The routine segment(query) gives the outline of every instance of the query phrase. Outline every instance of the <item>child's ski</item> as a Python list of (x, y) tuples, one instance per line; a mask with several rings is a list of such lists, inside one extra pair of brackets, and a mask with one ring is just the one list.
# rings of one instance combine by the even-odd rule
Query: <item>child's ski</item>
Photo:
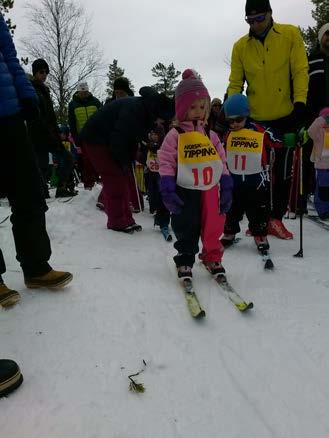
[(185, 279), (181, 281), (181, 282), (184, 292), (185, 297), (187, 302), (187, 305), (192, 317), (197, 318), (202, 318), (206, 316), (205, 312), (202, 308), (200, 304), (196, 294), (194, 290), (192, 280), (190, 279)]
[(215, 279), (216, 282), (226, 294), (226, 296), (234, 305), (239, 311), (244, 312), (248, 310), (253, 308), (253, 303), (251, 302), (247, 303), (236, 291), (228, 281), (225, 274), (219, 274)]
[(4, 223), (9, 219), (10, 215), (9, 215), (4, 218), (5, 219), (0, 220), (0, 225)]

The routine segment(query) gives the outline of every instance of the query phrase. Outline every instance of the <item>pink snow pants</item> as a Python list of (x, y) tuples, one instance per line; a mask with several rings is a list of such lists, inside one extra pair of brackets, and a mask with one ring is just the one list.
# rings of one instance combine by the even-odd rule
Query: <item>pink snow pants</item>
[(203, 246), (203, 248), (199, 258), (205, 262), (217, 262), (222, 260), (224, 248), (219, 239), (223, 235), (226, 216), (219, 213), (219, 193), (218, 186), (216, 186), (211, 189), (201, 193), (201, 239)]

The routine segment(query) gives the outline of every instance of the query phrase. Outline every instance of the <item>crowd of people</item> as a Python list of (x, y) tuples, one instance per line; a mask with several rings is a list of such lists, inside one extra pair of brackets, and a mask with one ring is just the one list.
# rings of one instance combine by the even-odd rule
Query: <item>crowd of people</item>
[[(114, 93), (103, 105), (89, 90), (87, 82), (80, 82), (68, 108), (68, 124), (58, 125), (51, 96), (46, 83), (50, 68), (44, 59), (38, 59), (32, 63), (32, 76), (28, 77), (20, 66), (10, 34), (2, 16), (0, 16), (0, 123), (2, 134), (0, 170), (0, 196), (8, 198), (12, 212), (11, 219), (17, 257), (22, 269), (26, 286), (30, 288), (62, 288), (72, 280), (72, 273), (53, 270), (49, 263), (51, 249), (45, 223), (50, 178), (56, 174), (56, 197), (76, 196), (75, 183), (81, 180), (86, 190), (91, 190), (97, 181), (103, 185), (96, 205), (107, 214), (107, 228), (115, 232), (132, 234), (143, 230), (135, 221), (133, 214), (144, 209), (144, 195), (147, 196), (150, 211), (166, 240), (171, 241), (170, 223), (174, 234), (176, 254), (174, 259), (179, 279), (191, 279), (196, 255), (213, 276), (226, 274), (222, 263), (225, 247), (234, 244), (244, 213), (248, 220), (248, 232), (254, 239), (257, 248), (269, 249), (268, 234), (288, 240), (294, 236), (284, 225), (283, 218), (288, 209), (294, 208), (298, 214), (306, 213), (308, 195), (313, 192), (315, 207), (321, 219), (329, 219), (329, 23), (322, 25), (318, 35), (318, 47), (308, 57), (299, 28), (274, 22), (270, 0), (247, 0), (245, 10), (246, 21), (250, 27), (249, 32), (234, 44), (227, 92), (223, 100), (211, 97), (199, 74), (191, 69), (186, 69), (175, 91), (175, 98), (171, 99), (147, 86), (141, 88), (135, 97), (127, 79), (121, 76), (113, 83)], [(0, 360), (0, 396), (7, 394), (20, 385), (23, 377), (15, 361)], [(303, 194), (298, 205), (292, 205), (292, 179), (297, 145), (303, 149)], [(19, 293), (7, 287), (2, 277), (5, 272), (4, 258), (0, 249), (0, 305), (8, 308), (20, 300)], [(50, 173), (49, 154), (54, 171)]]

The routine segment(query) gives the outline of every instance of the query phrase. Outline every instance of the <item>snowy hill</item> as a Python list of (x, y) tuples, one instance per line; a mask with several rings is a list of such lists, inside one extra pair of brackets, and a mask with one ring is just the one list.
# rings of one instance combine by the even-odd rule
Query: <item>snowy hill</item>
[[(95, 209), (96, 189), (92, 192), (82, 191), (71, 203), (63, 204), (56, 201), (50, 204), (47, 221), (53, 249), (52, 266), (70, 270), (74, 275), (74, 282), (62, 292), (28, 291), (23, 285), (21, 272), (15, 258), (9, 220), (0, 227), (0, 241), (7, 263), (6, 283), (22, 292), (22, 302), (10, 311), (0, 311), (0, 357), (15, 359), (21, 366), (25, 380), (21, 388), (6, 399), (0, 400), (0, 437), (21, 438), (276, 438), (327, 438), (329, 434), (329, 352), (328, 348), (329, 268), (328, 258), (329, 233), (305, 220), (305, 259), (291, 257), (298, 249), (298, 239), (291, 241), (270, 240), (275, 271), (265, 273), (251, 238), (245, 237), (225, 254), (224, 262), (230, 281), (243, 297), (254, 302), (255, 308), (247, 314), (240, 314), (222, 294), (215, 283), (200, 265), (194, 267), (195, 287), (208, 316), (202, 321), (193, 320), (188, 312), (182, 291), (176, 279), (172, 259), (173, 249), (153, 227), (152, 217), (146, 212), (135, 216), (145, 231), (131, 236), (107, 231), (105, 214)], [(145, 370), (136, 380), (145, 384), (145, 394), (130, 393), (128, 375), (141, 370), (143, 360), (147, 363)], [(298, 235), (298, 221), (290, 221), (287, 226)], [(9, 207), (0, 207), (1, 218), (5, 216)]]

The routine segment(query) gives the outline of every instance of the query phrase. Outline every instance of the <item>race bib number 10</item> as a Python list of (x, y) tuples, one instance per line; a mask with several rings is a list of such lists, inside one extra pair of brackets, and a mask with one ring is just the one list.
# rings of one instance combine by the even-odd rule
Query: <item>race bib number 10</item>
[(177, 184), (182, 187), (190, 189), (204, 190), (208, 190), (214, 186), (219, 182), (223, 169), (223, 164), (216, 149), (207, 136), (199, 132), (194, 131), (184, 133), (179, 135), (178, 145), (177, 172)]

